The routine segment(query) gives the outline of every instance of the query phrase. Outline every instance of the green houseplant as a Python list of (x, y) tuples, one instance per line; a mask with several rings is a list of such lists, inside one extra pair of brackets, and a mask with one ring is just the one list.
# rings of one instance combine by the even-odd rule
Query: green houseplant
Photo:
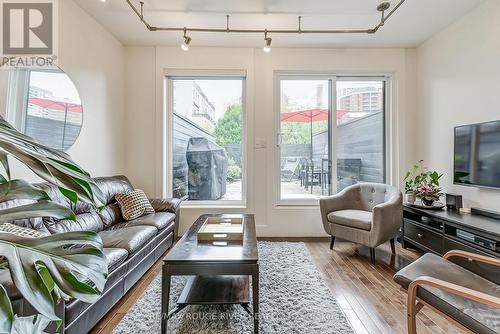
[(428, 206), (432, 206), (434, 202), (439, 200), (442, 195), (442, 190), (440, 186), (440, 180), (443, 175), (435, 171), (429, 171), (424, 166), (424, 161), (421, 160), (413, 166), (411, 170), (406, 173), (403, 180), (405, 183), (405, 194), (407, 202), (413, 204), (417, 198), (421, 200), (424, 205)]
[[(94, 232), (72, 232), (33, 239), (24, 238), (5, 233), (0, 233), (0, 270), (8, 270), (16, 287), (26, 300), (40, 313), (30, 317), (20, 317), (14, 314), (11, 302), (4, 287), (0, 284), (0, 333), (40, 333), (54, 320), (58, 326), (62, 321), (55, 313), (55, 304), (62, 299), (76, 298), (89, 303), (96, 301), (104, 287), (107, 276), (107, 265), (102, 250), (102, 241)], [(17, 131), (0, 116), (0, 164), (3, 170), (0, 174), (0, 203), (12, 200), (23, 200), (29, 204), (0, 210), (0, 224), (8, 221), (41, 217), (50, 217), (75, 220), (75, 215), (71, 210), (52, 201), (48, 194), (25, 181), (11, 179), (8, 156), (18, 160), (42, 179), (59, 187), (60, 192), (74, 204), (79, 200), (91, 204), (96, 210), (104, 205), (103, 195), (88, 173), (72, 161), (67, 154), (40, 144), (29, 137)]]

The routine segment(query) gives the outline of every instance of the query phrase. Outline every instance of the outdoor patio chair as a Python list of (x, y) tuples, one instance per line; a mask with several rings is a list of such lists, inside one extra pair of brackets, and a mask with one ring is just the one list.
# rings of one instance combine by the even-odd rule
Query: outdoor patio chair
[(281, 179), (289, 182), (295, 177), (299, 178), (299, 170), (300, 158), (296, 157), (287, 157), (289, 158), (285, 158), (281, 168)]

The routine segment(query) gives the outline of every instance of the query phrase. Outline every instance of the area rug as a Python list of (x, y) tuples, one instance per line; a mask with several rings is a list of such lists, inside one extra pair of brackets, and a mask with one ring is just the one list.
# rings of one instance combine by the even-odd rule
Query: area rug
[[(345, 334), (353, 332), (346, 318), (319, 274), (304, 243), (272, 242), (258, 242), (260, 270), (260, 333), (338, 333)], [(253, 333), (253, 320), (238, 304), (227, 306), (189, 306), (169, 320), (169, 333), (183, 334), (192, 333), (222, 334), (231, 333)], [(151, 284), (115, 329), (113, 334), (160, 333), (161, 285), (161, 273)], [(170, 305), (174, 305), (183, 288), (186, 278), (177, 276), (172, 278)]]

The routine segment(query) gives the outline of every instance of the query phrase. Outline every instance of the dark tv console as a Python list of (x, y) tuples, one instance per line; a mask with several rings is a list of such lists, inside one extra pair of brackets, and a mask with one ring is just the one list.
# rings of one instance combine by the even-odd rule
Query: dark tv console
[(461, 214), (456, 212), (443, 210), (426, 210), (404, 205), (403, 210), (402, 235), (402, 245), (405, 249), (410, 245), (424, 251), (442, 255), (450, 250), (457, 249), (500, 258), (500, 221), (492, 218), (476, 215), (466, 214)]

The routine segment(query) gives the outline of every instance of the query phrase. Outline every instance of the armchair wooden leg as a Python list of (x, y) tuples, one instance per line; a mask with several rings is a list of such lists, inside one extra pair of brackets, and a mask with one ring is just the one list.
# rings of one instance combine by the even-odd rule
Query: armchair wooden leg
[(392, 250), (392, 254), (396, 254), (395, 249), (395, 238), (394, 238), (390, 240), (391, 250)]
[(330, 246), (330, 250), (332, 250), (334, 245), (335, 239), (335, 237), (333, 236), (331, 236)]
[(408, 292), (408, 296), (407, 313), (407, 318), (408, 334), (417, 334), (416, 323), (416, 317), (417, 313), (421, 310), (424, 305), (417, 300), (416, 299), (416, 295), (413, 293)]
[(372, 264), (375, 265), (375, 248), (370, 248), (370, 259)]
[(407, 311), (409, 311), (407, 317), (408, 330), (408, 334), (417, 334), (416, 325), (416, 313), (414, 312), (410, 312), (410, 310)]

